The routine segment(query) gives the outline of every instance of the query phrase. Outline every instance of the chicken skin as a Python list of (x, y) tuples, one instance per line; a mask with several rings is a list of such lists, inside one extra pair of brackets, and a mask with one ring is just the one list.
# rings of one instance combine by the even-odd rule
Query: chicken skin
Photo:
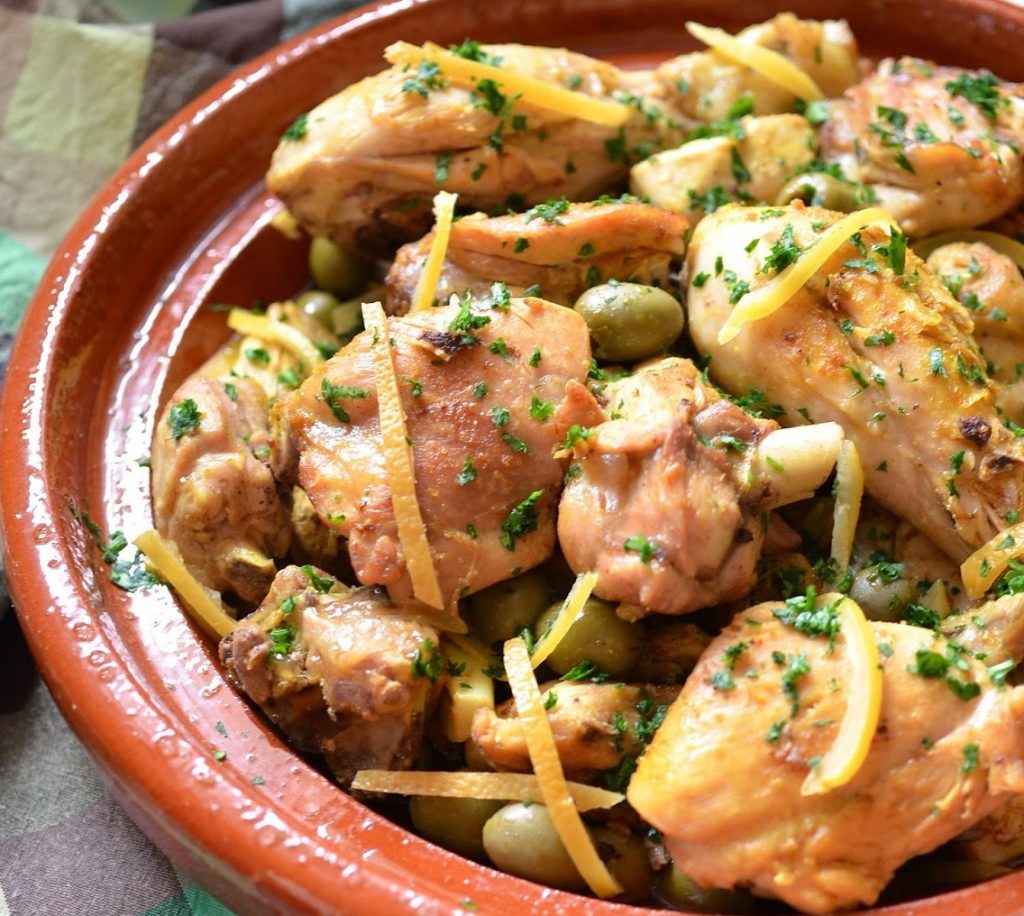
[(997, 398), (999, 405), (1013, 422), (1024, 423), (1024, 382), (1021, 375), (1024, 370), (1024, 280), (1017, 265), (1011, 258), (994, 250), (984, 243), (957, 242), (939, 247), (929, 255), (926, 262), (930, 270), (938, 275), (958, 300), (971, 310), (974, 322), (974, 337), (990, 366), (990, 374), (999, 386)]
[(888, 230), (870, 226), (840, 247), (803, 287), (773, 314), (743, 326), (734, 340), (719, 345), (718, 333), (737, 302), (773, 279), (777, 265), (797, 259), (840, 214), (797, 206), (767, 210), (729, 206), (703, 219), (696, 229), (688, 256), (689, 275), (707, 277), (702, 287), (691, 285), (688, 301), (691, 334), (700, 351), (711, 355), (714, 378), (734, 393), (757, 387), (785, 409), (787, 423), (802, 415), (816, 422), (831, 420), (841, 425), (858, 448), (867, 490), (880, 504), (920, 528), (957, 563), (1002, 530), (1024, 499), (1024, 444), (1005, 427), (998, 414), (995, 388), (986, 375), (984, 361), (973, 340), (971, 315), (910, 250), (901, 258), (899, 240), (891, 241)]
[(302, 130), (286, 133), (275, 154), (267, 178), (268, 186), (312, 235), (328, 235), (338, 243), (381, 251), (422, 236), (430, 224), (430, 199), (440, 189), (458, 193), (461, 204), (477, 210), (502, 211), (514, 201), (527, 206), (552, 198), (592, 199), (625, 177), (631, 163), (657, 149), (674, 146), (685, 136), (673, 113), (659, 101), (636, 95), (615, 66), (567, 50), (509, 44), (477, 46), (464, 52), (507, 69), (597, 98), (626, 97), (636, 110), (622, 128), (602, 126), (519, 101), (498, 84), (472, 90), (457, 87), (422, 65), (418, 72), (397, 66), (358, 82), (317, 106), (304, 120)]
[[(662, 83), (676, 108), (689, 117), (706, 122), (728, 118), (736, 103), (747, 96), (753, 101), (753, 114), (764, 115), (791, 112), (797, 99), (792, 93), (756, 71), (739, 65), (710, 49), (677, 57), (660, 65), (655, 72), (656, 79)], [(741, 41), (762, 46), (781, 54), (810, 76), (826, 96), (837, 96), (859, 79), (859, 55), (857, 43), (846, 22), (833, 20), (818, 21), (799, 19), (791, 13), (781, 13), (768, 21), (749, 26), (736, 35)]]
[(237, 625), (220, 643), (220, 656), (232, 681), (258, 705), (300, 751), (323, 754), (330, 769), (342, 784), (348, 784), (360, 768), (407, 769), (419, 750), (424, 723), (447, 672), (438, 648), (438, 632), (413, 615), (391, 605), (382, 592), (364, 588), (351, 590), (317, 568), (289, 566), (278, 574), (261, 606)]
[[(554, 681), (541, 687), (548, 709), (548, 717), (563, 767), (574, 774), (613, 769), (621, 764), (625, 757), (639, 754), (680, 690), (678, 686), (640, 686), (621, 684), (601, 684), (578, 681)], [(522, 727), (516, 715), (514, 701), (510, 700), (493, 710), (480, 708), (475, 715), (472, 727), (472, 739), (485, 758), (498, 769), (526, 772), (532, 767)]]
[(248, 379), (219, 380), (195, 374), (184, 382), (166, 404), (155, 434), (151, 455), (154, 515), (158, 531), (176, 546), (183, 560), (202, 585), (220, 592), (231, 592), (255, 604), (264, 597), (276, 573), (274, 558), (282, 557), (289, 545), (288, 523), (268, 464), (270, 455), (266, 395), (255, 381)]
[[(563, 466), (553, 455), (572, 424), (592, 424), (601, 411), (584, 384), (591, 361), (586, 323), (575, 312), (539, 299), (512, 300), (506, 307), (475, 305), (469, 300), (390, 321), (389, 338), (412, 450), (418, 498), (446, 608), (458, 598), (541, 563), (550, 555), (554, 542), (553, 508), (561, 486)], [(275, 429), (274, 467), (277, 478), (300, 484), (323, 522), (346, 538), (355, 575), (363, 585), (386, 585), (394, 601), (404, 605), (412, 600), (411, 584), (399, 539), (383, 457), (371, 348), (381, 343), (365, 331), (313, 373), (297, 391), (277, 401), (273, 414)]]
[[(691, 361), (672, 357), (606, 387), (609, 419), (592, 431), (563, 494), (559, 509), (558, 536), (564, 556), (575, 572), (594, 570), (600, 575), (595, 594), (633, 606), (630, 617), (652, 612), (679, 614), (742, 597), (752, 590), (766, 529), (757, 516), (762, 510), (785, 501), (779, 488), (811, 492), (829, 475), (836, 453), (806, 456), (803, 470), (791, 465), (789, 475), (762, 473), (761, 450), (778, 423), (754, 417), (704, 383)], [(841, 434), (834, 428), (834, 450), (838, 450)]]
[[(573, 204), (559, 200), (534, 207), (525, 213), (487, 218), (483, 213), (465, 217), (453, 224), (436, 296), (440, 302), (469, 291), (481, 296), (488, 294), (494, 282), (504, 283), (514, 296), (533, 286), (533, 293), (555, 303), (571, 306), (586, 288), (611, 279), (668, 287), (673, 266), (682, 260), (689, 221), (665, 210), (629, 199), (622, 201)], [(401, 247), (387, 277), (387, 311), (393, 315), (407, 312), (433, 238), (432, 232), (419, 241)]]
[(1012, 209), (1024, 199), (1024, 169), (1018, 148), (1024, 140), (1024, 101), (1016, 84), (1004, 83), (986, 73), (967, 72), (914, 59), (884, 60), (876, 73), (851, 88), (831, 106), (829, 118), (821, 132), (821, 154), (826, 160), (838, 163), (849, 178), (870, 185), (878, 199), (909, 235), (918, 237), (946, 230), (980, 225)]
[(703, 887), (749, 887), (757, 894), (779, 898), (805, 912), (822, 913), (873, 902), (902, 862), (945, 843), (1024, 788), (1024, 689), (1001, 686), (968, 647), (920, 627), (872, 621), (884, 676), (881, 716), (866, 760), (850, 782), (819, 795), (800, 792), (809, 771), (834, 742), (851, 688), (842, 630), (831, 649), (828, 638), (807, 636), (777, 617), (784, 607), (771, 601), (744, 612), (711, 643), (642, 759), (628, 790), (628, 799), (641, 816), (662, 832), (675, 865)]

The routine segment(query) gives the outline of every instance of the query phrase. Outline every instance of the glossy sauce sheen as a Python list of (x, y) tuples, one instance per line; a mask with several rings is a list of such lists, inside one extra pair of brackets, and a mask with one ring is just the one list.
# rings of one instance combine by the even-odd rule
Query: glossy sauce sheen
[[(734, 30), (788, 7), (801, 16), (821, 14), (816, 4), (734, 3), (723, 20), (717, 2), (582, 0), (568, 8), (542, 0), (482, 5), (436, 0), (399, 9), (398, 3), (351, 15), (262, 57), (202, 97), (138, 151), (94, 202), (62, 246), (40, 287), (11, 360), (4, 393), (1, 481), (7, 566), (18, 611), (43, 673), (70, 722), (105, 768), (127, 810), (176, 863), (238, 912), (454, 912), (469, 898), (483, 913), (610, 914), (632, 909), (542, 888), (466, 861), (426, 843), (365, 808), (288, 749), (260, 716), (224, 682), (212, 646), (192, 628), (167, 590), (128, 594), (117, 590), (68, 505), (87, 508), (106, 532), (120, 528), (132, 536), (152, 526), (148, 469), (136, 463), (148, 454), (160, 403), (228, 335), (223, 315), (201, 307), (216, 301), (250, 306), (294, 293), (304, 279), (304, 248), (268, 227), (273, 208), (261, 180), (279, 135), (293, 118), (345, 84), (383, 67), (380, 51), (393, 40), (479, 40), (571, 45), (574, 49), (637, 66), (693, 47), (681, 25), (689, 18)], [(994, 0), (835, 4), (827, 14), (846, 18), (869, 54), (912, 53), (963, 66), (990, 66), (1006, 79), (1024, 79), (1024, 13)], [(954, 894), (880, 911), (907, 915), (1017, 912), (1024, 907), (1024, 873)]]

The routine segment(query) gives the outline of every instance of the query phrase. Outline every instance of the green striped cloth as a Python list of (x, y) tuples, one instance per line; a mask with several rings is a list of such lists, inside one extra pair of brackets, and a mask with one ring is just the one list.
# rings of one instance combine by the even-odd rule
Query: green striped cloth
[[(14, 333), (52, 252), (88, 202), (128, 154), (188, 101), (252, 56), (359, 3), (355, 0), (263, 0), (219, 4), (205, 0), (0, 0), (0, 378), (5, 370)], [(0, 916), (147, 914), (154, 916), (220, 916), (230, 911), (178, 873), (112, 800), (86, 752), (68, 729), (35, 670), (14, 616), (6, 612), (6, 592), (0, 588)]]

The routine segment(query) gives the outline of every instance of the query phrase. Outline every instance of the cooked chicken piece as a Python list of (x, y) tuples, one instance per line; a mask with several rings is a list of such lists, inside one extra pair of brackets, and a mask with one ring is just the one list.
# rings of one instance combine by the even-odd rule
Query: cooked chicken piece
[[(715, 51), (706, 50), (677, 57), (662, 64), (656, 71), (656, 75), (670, 93), (675, 107), (686, 115), (701, 121), (715, 121), (729, 117), (734, 105), (746, 96), (753, 100), (753, 113), (762, 115), (791, 112), (797, 100), (794, 95), (756, 71), (736, 64)], [(809, 75), (827, 96), (837, 96), (859, 79), (859, 54), (856, 41), (846, 22), (831, 20), (819, 21), (799, 19), (790, 13), (781, 13), (768, 21), (750, 26), (738, 33), (737, 37), (748, 43), (764, 46), (784, 56)]]
[[(465, 217), (453, 224), (436, 298), (443, 303), (453, 294), (488, 294), (494, 282), (506, 283), (512, 295), (520, 295), (528, 288), (549, 301), (571, 306), (586, 288), (611, 279), (665, 287), (670, 285), (671, 268), (684, 256), (688, 221), (665, 210), (634, 201), (575, 204), (562, 201), (541, 205), (521, 214), (487, 218), (483, 213)], [(389, 272), (387, 309), (390, 314), (403, 314), (408, 311), (434, 232), (417, 242), (401, 247)]]
[(254, 604), (262, 599), (275, 576), (274, 558), (282, 557), (289, 546), (288, 526), (268, 463), (270, 453), (265, 394), (253, 380), (239, 378), (226, 381), (193, 375), (187, 379), (167, 402), (155, 432), (151, 456), (154, 516), (158, 531), (176, 546), (184, 561), (201, 584), (218, 591), (229, 591)]
[(798, 470), (795, 454), (787, 477), (784, 464), (772, 458), (783, 471), (767, 474), (762, 465), (771, 433), (779, 429), (775, 421), (755, 418), (705, 384), (691, 361), (672, 357), (606, 387), (609, 419), (593, 431), (561, 499), (558, 523), (559, 543), (569, 565), (577, 572), (595, 570), (600, 575), (595, 594), (630, 605), (631, 619), (652, 611), (679, 614), (744, 596), (752, 589), (765, 531), (758, 517), (761, 511), (788, 501), (794, 490), (806, 496), (830, 474), (842, 435), (834, 425), (832, 454), (801, 456), (806, 466)]
[(1024, 794), (1013, 796), (994, 811), (968, 830), (957, 840), (956, 845), (968, 858), (994, 864), (1015, 864), (1024, 853)]
[(788, 423), (801, 414), (814, 421), (834, 420), (857, 445), (868, 492), (881, 504), (918, 527), (958, 563), (1007, 525), (1006, 514), (1018, 510), (1024, 498), (1024, 445), (999, 420), (993, 387), (971, 336), (971, 316), (910, 250), (901, 276), (891, 268), (900, 258), (884, 256), (890, 242), (887, 229), (867, 228), (841, 247), (797, 294), (771, 315), (748, 324), (728, 344), (718, 344), (718, 333), (736, 302), (773, 279), (776, 265), (795, 260), (839, 214), (800, 206), (767, 210), (727, 206), (698, 223), (688, 254), (688, 276), (707, 275), (702, 287), (691, 285), (688, 300), (691, 333), (700, 352), (710, 354), (715, 381), (739, 393), (755, 386), (785, 408)]
[(973, 312), (975, 340), (991, 366), (990, 375), (999, 385), (997, 402), (1013, 422), (1024, 423), (1024, 280), (1014, 260), (982, 243), (953, 243), (936, 249), (927, 259), (928, 268), (939, 276), (957, 299)]
[(220, 643), (220, 656), (234, 685), (246, 693), (300, 751), (323, 754), (329, 767), (340, 782), (347, 785), (360, 768), (407, 769), (418, 752), (425, 721), (448, 670), (438, 648), (438, 632), (412, 614), (389, 603), (383, 592), (366, 588), (349, 589), (316, 568), (290, 566), (278, 573), (262, 605), (237, 625)]
[(309, 112), (302, 137), (284, 136), (275, 154), (267, 178), (269, 189), (283, 199), (294, 216), (314, 235), (329, 235), (338, 243), (380, 250), (421, 236), (430, 226), (430, 199), (439, 188), (458, 193), (461, 205), (480, 210), (502, 211), (513, 202), (528, 205), (563, 196), (575, 200), (592, 199), (624, 178), (631, 163), (653, 151), (678, 144), (684, 135), (673, 111), (627, 90), (622, 73), (613, 65), (565, 50), (509, 44), (482, 46), (483, 55), (500, 57), (504, 68), (563, 87), (577, 85), (580, 93), (601, 98), (627, 97), (636, 110), (623, 129), (600, 126), (505, 96), (500, 85), (488, 85), (489, 93), (446, 85), (417, 72), (394, 67), (352, 85)]
[(630, 173), (630, 189), (635, 194), (646, 198), (656, 205), (683, 215), (694, 222), (728, 201), (759, 202), (773, 203), (788, 179), (814, 160), (817, 143), (814, 132), (805, 118), (794, 113), (743, 118), (741, 136), (718, 136), (692, 140), (674, 149), (656, 154), (634, 166)]
[(942, 621), (941, 631), (950, 639), (978, 654), (979, 659), (991, 667), (1009, 660), (1017, 661), (1024, 657), (1024, 595), (1007, 595), (951, 615)]
[[(553, 455), (572, 424), (590, 424), (601, 412), (584, 383), (591, 359), (586, 323), (574, 311), (533, 298), (513, 301), (508, 309), (471, 307), (469, 300), (390, 321), (389, 338), (412, 450), (419, 503), (446, 606), (458, 598), (541, 563), (550, 555), (554, 542), (553, 507), (562, 483), (563, 466)], [(347, 539), (352, 564), (360, 583), (386, 586), (397, 604), (411, 602), (411, 585), (398, 536), (382, 451), (371, 349), (375, 334), (364, 332), (314, 372), (299, 390), (277, 401), (273, 414), (276, 433), (274, 463), (277, 478), (300, 484), (323, 522)]]
[(830, 117), (821, 132), (822, 155), (829, 161), (838, 162), (848, 177), (872, 186), (880, 204), (898, 220), (902, 229), (911, 236), (921, 236), (945, 230), (975, 226), (1000, 216), (1024, 200), (1024, 168), (1017, 148), (1024, 140), (1024, 107), (1017, 84), (1004, 83), (985, 73), (968, 72), (908, 58), (883, 61), (876, 73), (851, 88), (830, 107)]
[[(553, 681), (541, 687), (546, 703), (551, 702), (548, 717), (563, 767), (570, 772), (609, 770), (620, 765), (625, 757), (640, 754), (679, 691), (679, 686), (640, 686), (621, 684), (601, 684), (579, 681)], [(499, 770), (530, 771), (531, 763), (523, 731), (516, 714), (514, 701), (510, 700), (493, 710), (480, 708), (473, 717), (472, 740), (487, 760)]]
[(986, 665), (938, 634), (904, 624), (870, 623), (880, 648), (884, 682), (881, 718), (866, 760), (850, 782), (822, 794), (801, 794), (810, 767), (833, 745), (852, 689), (842, 631), (830, 652), (829, 639), (808, 637), (774, 617), (781, 604), (770, 602), (743, 612), (708, 648), (639, 764), (627, 794), (632, 807), (662, 833), (676, 866), (703, 887), (748, 887), (761, 895), (777, 897), (805, 912), (822, 913), (873, 902), (900, 864), (947, 841), (1024, 788), (1024, 689), (999, 688), (990, 681)]

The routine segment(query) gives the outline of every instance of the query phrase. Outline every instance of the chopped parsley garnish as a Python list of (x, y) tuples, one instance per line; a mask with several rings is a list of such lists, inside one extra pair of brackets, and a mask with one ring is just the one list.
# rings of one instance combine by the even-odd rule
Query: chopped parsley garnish
[(731, 169), (734, 179), (739, 183), (745, 183), (750, 181), (752, 177), (749, 170), (743, 161), (736, 146), (733, 146), (731, 152)]
[(474, 386), (473, 393), (474, 398), (479, 400), (486, 396), (489, 387), (485, 381), (480, 381)]
[(706, 213), (713, 213), (719, 208), (731, 202), (732, 198), (721, 185), (717, 185), (704, 192), (698, 192), (691, 188), (687, 192), (689, 200), (689, 208), (693, 210), (701, 209)]
[(554, 411), (554, 406), (552, 402), (542, 400), (535, 394), (531, 397), (530, 416), (535, 420), (542, 422), (551, 417)]
[(814, 586), (809, 586), (806, 595), (792, 597), (787, 600), (784, 607), (773, 609), (772, 614), (785, 625), (790, 626), (807, 636), (815, 637), (824, 636), (828, 638), (830, 652), (834, 648), (835, 640), (841, 628), (841, 622), (838, 612), (839, 601), (821, 608), (816, 607), (817, 593)]
[(790, 699), (791, 707), (791, 716), (795, 716), (799, 709), (798, 690), (798, 682), (810, 672), (810, 666), (805, 652), (798, 655), (790, 655), (788, 667), (782, 677), (782, 685), (783, 693)]
[(429, 637), (423, 640), (421, 648), (417, 650), (416, 654), (412, 662), (412, 676), (416, 678), (426, 678), (432, 683), (436, 683), (438, 679), (446, 670), (445, 659), (437, 645)]
[(526, 222), (530, 222), (537, 217), (541, 218), (546, 222), (558, 225), (565, 225), (558, 217), (569, 209), (569, 201), (563, 197), (559, 199), (549, 200), (534, 206), (525, 212)]
[(795, 243), (793, 225), (787, 224), (780, 234), (779, 238), (774, 241), (768, 254), (765, 258), (761, 270), (762, 274), (771, 271), (778, 273), (798, 260), (802, 252), (802, 248)]
[(253, 347), (245, 350), (245, 357), (251, 362), (258, 365), (268, 365), (270, 362), (270, 354), (264, 347)]
[(946, 372), (944, 364), (944, 353), (941, 348), (934, 348), (929, 351), (929, 362), (931, 374), (943, 377), (946, 377)]
[(513, 246), (513, 252), (517, 254), (525, 250), (529, 247), (529, 240), (524, 237), (518, 237)]
[(271, 654), (277, 658), (282, 658), (290, 652), (294, 643), (296, 636), (295, 630), (290, 625), (286, 625), (274, 628), (268, 633), (271, 643)]
[(601, 683), (605, 682), (609, 679), (609, 675), (597, 667), (592, 660), (583, 660), (577, 664), (567, 672), (561, 676), (561, 680), (570, 681), (589, 680), (596, 683)]
[(634, 535), (625, 540), (623, 546), (626, 551), (637, 553), (642, 563), (648, 566), (657, 554), (658, 550), (657, 544), (646, 537), (642, 535)]
[(476, 479), (476, 471), (472, 460), (472, 456), (467, 455), (464, 462), (463, 468), (457, 478), (457, 482), (459, 486), (465, 486)]
[(592, 439), (595, 435), (595, 431), (591, 428), (582, 426), (578, 424), (572, 424), (567, 432), (566, 438), (561, 448), (565, 451), (571, 451), (578, 443)]
[(768, 742), (774, 744), (779, 740), (783, 733), (786, 724), (784, 720), (780, 720), (773, 723), (769, 728), (765, 737)]
[(411, 393), (414, 398), (422, 397), (423, 389), (423, 383), (413, 377), (402, 376), (401, 380), (410, 384), (411, 388)]
[(537, 367), (542, 359), (542, 352), (540, 347), (534, 347), (529, 358), (528, 363), (531, 367)]
[(366, 389), (344, 385), (335, 385), (325, 376), (322, 381), (321, 392), (326, 402), (336, 419), (347, 424), (351, 422), (350, 416), (340, 402), (344, 400), (355, 399), (365, 399), (370, 395)]
[(320, 576), (314, 567), (307, 564), (300, 568), (316, 591), (320, 593), (327, 593), (336, 583), (333, 578)]
[(237, 387), (232, 383), (224, 383), (224, 390), (227, 397), (233, 402), (237, 402), (238, 396)]
[(426, 99), (430, 90), (443, 89), (446, 85), (446, 80), (440, 71), (440, 67), (436, 62), (424, 60), (420, 62), (415, 75), (404, 81), (401, 87), (403, 92), (414, 92)]
[(905, 608), (902, 615), (903, 620), (909, 624), (915, 626), (933, 630), (937, 630), (940, 625), (942, 619), (938, 612), (926, 606), (914, 603), (910, 603)]
[(172, 438), (177, 441), (188, 435), (194, 435), (198, 430), (203, 415), (200, 411), (195, 401), (191, 398), (187, 398), (173, 405), (169, 413), (167, 423), (170, 429)]
[(868, 335), (864, 339), (864, 345), (869, 347), (882, 346), (891, 346), (897, 339), (895, 333), (887, 329), (883, 329), (880, 333)]
[(296, 142), (303, 139), (307, 134), (307, 129), (308, 115), (305, 113), (299, 115), (285, 131), (282, 136), (282, 140), (287, 141)]
[(502, 523), (499, 539), (504, 548), (514, 552), (517, 539), (531, 532), (537, 530), (539, 518), (536, 505), (543, 494), (543, 490), (536, 490), (514, 507)]
[(435, 158), (434, 174), (436, 183), (443, 183), (449, 181), (449, 168), (452, 157), (452, 153), (440, 153)]
[(976, 76), (963, 71), (956, 79), (945, 83), (946, 90), (954, 97), (961, 96), (978, 108), (991, 120), (997, 118), (1000, 108), (1009, 107), (1010, 101), (999, 93), (999, 80), (990, 73), (984, 72)]
[(512, 358), (506, 342), (503, 337), (499, 337), (487, 347), (490, 352), (500, 356), (505, 360), (511, 362)]
[(691, 285), (697, 288), (702, 288), (710, 277), (706, 272), (700, 272), (694, 276), (691, 281)]
[(963, 749), (964, 760), (960, 767), (960, 771), (965, 774), (972, 772), (977, 768), (979, 753), (979, 744), (971, 742), (965, 745)]
[(784, 414), (785, 410), (782, 405), (770, 403), (764, 392), (756, 388), (752, 388), (744, 395), (732, 398), (733, 402), (749, 414), (758, 418), (769, 418), (776, 419)]

